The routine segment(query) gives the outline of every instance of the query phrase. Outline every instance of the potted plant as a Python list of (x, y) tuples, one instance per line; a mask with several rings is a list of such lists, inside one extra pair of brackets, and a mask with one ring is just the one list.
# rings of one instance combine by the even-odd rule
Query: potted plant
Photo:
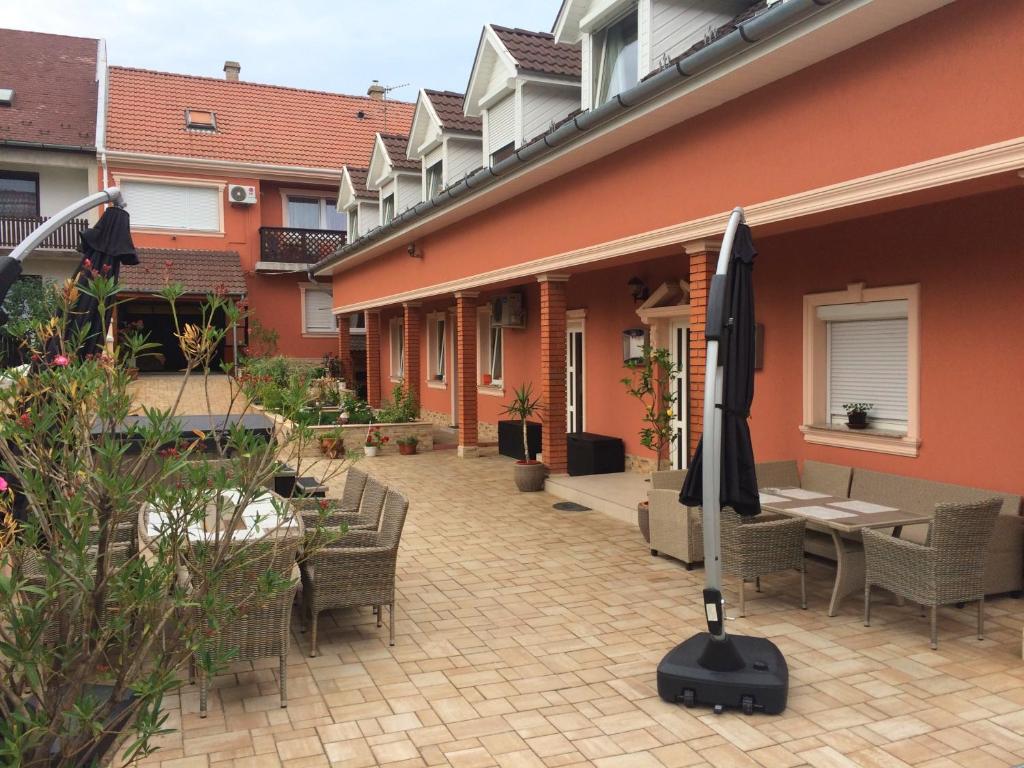
[(364, 445), (364, 449), (366, 457), (372, 457), (376, 456), (381, 448), (389, 441), (389, 437), (382, 434), (380, 428), (371, 426), (367, 432)]
[[(670, 378), (680, 375), (680, 368), (673, 363), (668, 350), (644, 344), (642, 356), (625, 362), (629, 375), (621, 380), (629, 394), (640, 402), (644, 410), (643, 425), (639, 431), (640, 443), (655, 453), (655, 471), (661, 470), (666, 463), (668, 451), (677, 436), (675, 427), (673, 423), (677, 397)], [(649, 509), (647, 500), (642, 500), (637, 505), (638, 525), (646, 542), (650, 542)]]
[(483, 386), (488, 386), (492, 385), (493, 378), (491, 374), (484, 373), (486, 374), (481, 374), (481, 382)]
[(333, 459), (344, 457), (345, 453), (343, 435), (342, 431), (339, 429), (333, 431), (327, 435), (321, 437), (320, 444), (321, 451), (325, 457)]
[(534, 397), (531, 384), (527, 383), (522, 385), (514, 390), (512, 400), (505, 408), (502, 415), (506, 415), (521, 422), (523, 441), (523, 459), (516, 462), (514, 473), (515, 484), (521, 492), (534, 492), (543, 490), (547, 469), (544, 464), (531, 458), (527, 436), (527, 420), (539, 414), (539, 399)]
[(410, 435), (396, 439), (396, 441), (401, 455), (414, 455), (416, 454), (419, 441), (418, 437), (414, 435)]
[(873, 403), (846, 403), (842, 406), (847, 414), (847, 426), (851, 429), (865, 429), (867, 426), (868, 412), (873, 409)]

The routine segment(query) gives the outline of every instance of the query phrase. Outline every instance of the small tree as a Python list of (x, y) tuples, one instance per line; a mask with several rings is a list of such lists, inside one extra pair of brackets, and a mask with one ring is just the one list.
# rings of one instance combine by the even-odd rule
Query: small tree
[(515, 389), (510, 403), (504, 409), (501, 415), (507, 415), (521, 422), (522, 431), (524, 464), (532, 461), (529, 449), (527, 424), (529, 418), (536, 416), (539, 412), (540, 406), (540, 399), (533, 396), (532, 383), (526, 383)]
[[(261, 439), (237, 427), (223, 433), (201, 430), (185, 440), (175, 411), (136, 405), (123, 360), (145, 354), (151, 347), (140, 335), (127, 335), (118, 354), (77, 355), (86, 330), (65, 342), (69, 319), (79, 288), (66, 285), (57, 316), (36, 328), (40, 344), (32, 350), (33, 369), (0, 392), (0, 461), (4, 475), (21, 500), (13, 537), (9, 515), (0, 541), (0, 764), (30, 768), (106, 765), (122, 747), (125, 761), (150, 754), (152, 737), (167, 732), (162, 699), (182, 685), (181, 668), (193, 658), (202, 674), (213, 675), (231, 661), (233, 652), (216, 644), (217, 628), (291, 588), (290, 582), (269, 569), (251, 583), (247, 598), (226, 600), (223, 586), (265, 560), (280, 539), (268, 537), (241, 541), (224, 532), (238, 530), (250, 501), (264, 494), (280, 453), (312, 437), (307, 427)], [(221, 295), (207, 297), (199, 324), (181, 324), (175, 304), (184, 289), (172, 284), (160, 294), (170, 303), (175, 332), (187, 362), (181, 391), (193, 375), (209, 381), (211, 362), (228, 328), (244, 319), (242, 309)], [(114, 280), (95, 274), (89, 290), (99, 301), (101, 318), (117, 297)], [(146, 548), (137, 547), (136, 525), (144, 508), (160, 515)], [(305, 382), (284, 392), (281, 408), (294, 416), (307, 402)], [(307, 524), (307, 553), (330, 538), (319, 519)], [(287, 518), (279, 504), (261, 527), (281, 526)], [(232, 401), (228, 410), (243, 414), (250, 407), (244, 398)], [(0, 503), (9, 506), (11, 492), (3, 491)]]
[(668, 350), (645, 344), (640, 359), (626, 361), (625, 366), (630, 374), (621, 380), (627, 392), (641, 403), (644, 411), (643, 426), (639, 432), (641, 444), (656, 453), (656, 468), (661, 470), (668, 449), (678, 437), (672, 424), (677, 398), (671, 383), (672, 378), (680, 374), (681, 369), (673, 363)]

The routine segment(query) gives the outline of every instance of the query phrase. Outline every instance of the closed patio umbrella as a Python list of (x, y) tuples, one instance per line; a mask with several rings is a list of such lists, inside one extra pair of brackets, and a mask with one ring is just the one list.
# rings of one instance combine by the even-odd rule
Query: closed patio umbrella
[(705, 575), (702, 606), (709, 631), (696, 634), (670, 651), (659, 664), (657, 675), (659, 695), (669, 701), (682, 701), (688, 705), (711, 704), (718, 713), (728, 706), (774, 713), (784, 711), (788, 695), (788, 666), (779, 649), (767, 639), (726, 634), (722, 592), (720, 510), (726, 505), (745, 517), (759, 514), (760, 506), (748, 420), (753, 397), (755, 334), (752, 270), (756, 251), (740, 207), (731, 214), (708, 297), (705, 337), (707, 345), (703, 434), (689, 468), (680, 497), (683, 504), (703, 508)]
[(80, 290), (74, 305), (71, 309), (65, 334), (66, 341), (75, 338), (82, 328), (87, 329), (82, 347), (76, 351), (81, 356), (97, 353), (103, 349), (107, 331), (112, 315), (112, 300), (107, 302), (105, 317), (100, 317), (100, 310), (97, 299), (92, 295), (91, 285), (97, 275), (117, 279), (122, 265), (137, 265), (139, 261), (131, 236), (129, 214), (123, 208), (112, 206), (107, 208), (95, 226), (81, 233), (80, 249), (84, 255), (73, 278)]

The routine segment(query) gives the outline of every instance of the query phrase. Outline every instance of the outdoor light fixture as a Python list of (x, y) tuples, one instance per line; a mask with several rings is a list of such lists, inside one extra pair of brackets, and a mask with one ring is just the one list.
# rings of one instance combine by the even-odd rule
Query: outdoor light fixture
[(625, 329), (622, 334), (623, 346), (623, 362), (625, 363), (642, 361), (644, 356), (644, 347), (647, 342), (647, 333), (645, 329), (641, 328)]
[(643, 281), (638, 277), (635, 276), (630, 278), (627, 284), (629, 287), (632, 298), (636, 302), (640, 302), (646, 300), (650, 295), (650, 290)]
[(423, 253), (417, 249), (415, 242), (408, 244), (407, 251), (408, 255), (413, 258), (423, 259)]

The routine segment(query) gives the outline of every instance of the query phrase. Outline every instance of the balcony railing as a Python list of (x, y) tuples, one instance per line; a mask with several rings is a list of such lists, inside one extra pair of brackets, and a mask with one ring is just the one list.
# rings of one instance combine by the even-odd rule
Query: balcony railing
[[(25, 239), (33, 230), (46, 221), (48, 217), (10, 216), (0, 216), (0, 247), (15, 247)], [(62, 225), (47, 237), (39, 247), (47, 249), (77, 250), (79, 243), (79, 234), (90, 226), (87, 219), (74, 219)]]
[(260, 261), (293, 264), (312, 264), (328, 256), (346, 243), (346, 233), (341, 231), (270, 227), (261, 227), (259, 231), (261, 248)]

